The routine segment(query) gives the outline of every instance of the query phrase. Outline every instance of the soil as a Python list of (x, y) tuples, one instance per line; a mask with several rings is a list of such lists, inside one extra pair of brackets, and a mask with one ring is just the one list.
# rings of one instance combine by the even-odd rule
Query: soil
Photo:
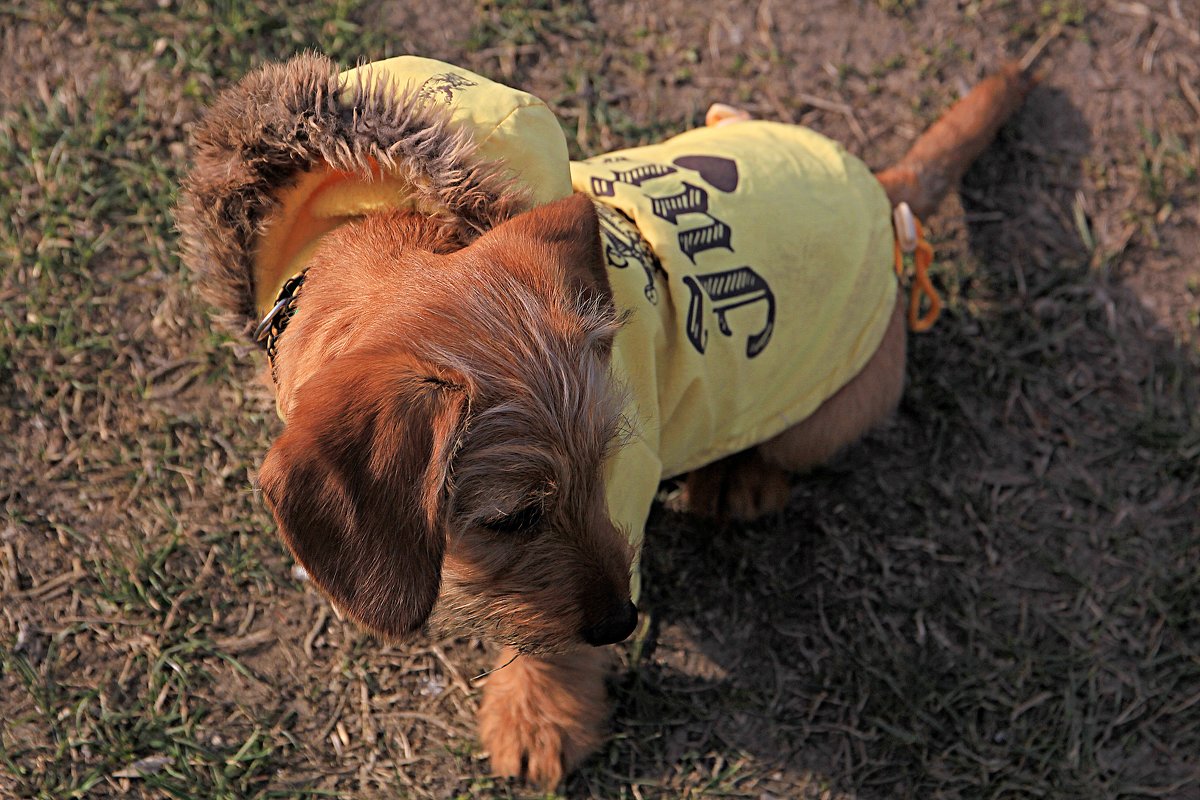
[(556, 108), (576, 157), (653, 140), (697, 125), (713, 100), (819, 129), (877, 168), (889, 164), (968, 86), (1007, 60), (1038, 52), (1039, 87), (932, 220), (937, 282), (948, 307), (933, 332), (911, 338), (908, 389), (894, 421), (813, 474), (797, 478), (786, 512), (748, 525), (717, 525), (656, 507), (644, 548), (645, 630), (620, 649), (611, 739), (560, 791), (576, 798), (1200, 797), (1200, 179), (1200, 1), (878, 0), (871, 2), (468, 2), (186, 7), (163, 3), (25, 4), (1, 13), (0, 164), (0, 501), (0, 796), (191, 796), (508, 797), (528, 794), (519, 784), (491, 778), (473, 726), (489, 645), (464, 639), (385, 645), (343, 623), (295, 572), (253, 487), (256, 466), (280, 427), (254, 351), (214, 330), (179, 259), (169, 207), (188, 158), (187, 132), (207, 101), (255, 64), (316, 46), (347, 64), (408, 52), (455, 62), (536, 93)]

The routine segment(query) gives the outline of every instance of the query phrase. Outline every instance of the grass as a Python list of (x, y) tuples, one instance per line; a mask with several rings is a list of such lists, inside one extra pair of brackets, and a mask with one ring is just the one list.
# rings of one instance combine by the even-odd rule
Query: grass
[[(735, 98), (758, 114), (810, 123), (881, 167), (985, 65), (1058, 23), (1064, 38), (1048, 47), (1044, 85), (933, 223), (946, 311), (934, 334), (911, 339), (909, 387), (895, 422), (801, 482), (786, 513), (750, 525), (722, 527), (657, 510), (645, 550), (647, 629), (615, 679), (612, 739), (555, 797), (689, 797), (1190, 798), (1200, 791), (1200, 405), (1195, 208), (1200, 134), (1184, 88), (1191, 42), (1163, 11), (1150, 71), (1137, 15), (1073, 2), (1019, 3), (884, 2), (806, 12), (785, 4), (704, 9), (679, 4), (524, 3), (57, 3), (28, 0), (0, 12), (6, 82), (0, 89), (0, 717), (0, 797), (525, 797), (523, 787), (490, 777), (472, 725), (479, 692), (469, 679), (491, 663), (482, 642), (449, 640), (388, 647), (343, 624), (293, 573), (252, 486), (257, 464), (280, 426), (247, 347), (212, 329), (178, 260), (170, 210), (187, 158), (186, 132), (206, 101), (252, 66), (313, 46), (345, 64), (417, 49), (530, 89), (553, 104), (576, 156), (653, 140), (696, 123), (710, 100)], [(1104, 94), (1088, 94), (1093, 67), (1077, 53), (1107, 57)], [(834, 113), (795, 98), (798, 93), (827, 99)]]

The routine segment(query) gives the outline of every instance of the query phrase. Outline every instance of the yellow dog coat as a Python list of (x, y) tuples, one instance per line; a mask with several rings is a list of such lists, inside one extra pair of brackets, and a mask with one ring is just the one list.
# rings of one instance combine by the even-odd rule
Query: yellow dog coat
[[(866, 166), (833, 141), (799, 126), (753, 121), (689, 131), (660, 144), (629, 149), (571, 164), (557, 120), (541, 100), (457, 67), (418, 57), (397, 57), (343, 73), (343, 86), (385, 80), (394, 91), (415, 91), (424, 102), (448, 104), (454, 121), (475, 137), (479, 158), (500, 161), (539, 203), (565, 197), (573, 190), (593, 196), (601, 222), (601, 242), (616, 305), (629, 319), (615, 339), (612, 377), (629, 389), (632, 437), (606, 464), (608, 506), (614, 522), (626, 528), (639, 550), (645, 522), (660, 480), (680, 474), (769, 439), (805, 418), (863, 368), (882, 338), (896, 298), (890, 207), (884, 192)], [(270, 308), (286, 279), (302, 270), (318, 236), (347, 220), (372, 211), (411, 207), (409, 187), (392, 175), (369, 181), (312, 172), (281, 193), (278, 209), (255, 254), (256, 302), (262, 314)]]

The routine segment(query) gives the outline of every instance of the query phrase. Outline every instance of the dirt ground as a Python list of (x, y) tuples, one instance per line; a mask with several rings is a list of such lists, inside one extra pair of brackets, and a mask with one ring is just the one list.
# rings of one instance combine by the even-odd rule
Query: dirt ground
[(884, 166), (970, 84), (1006, 59), (1039, 49), (1042, 84), (931, 223), (947, 311), (933, 332), (912, 338), (908, 391), (894, 422), (796, 486), (787, 512), (751, 525), (713, 526), (658, 508), (646, 532), (646, 633), (622, 648), (610, 742), (562, 788), (567, 798), (1200, 798), (1200, 1), (986, 0), (495, 2), (128, 3), (19, 2), (0, 11), (0, 559), (0, 797), (518, 797), (522, 787), (492, 778), (472, 726), (489, 649), (479, 641), (428, 640), (388, 647), (342, 623), (295, 573), (252, 486), (257, 464), (280, 427), (269, 392), (255, 381), (258, 354), (213, 328), (178, 258), (170, 208), (188, 157), (187, 133), (207, 100), (254, 65), (316, 47), (348, 65), (406, 51), (454, 61), (539, 94), (557, 110), (575, 156), (642, 142), (695, 125), (711, 100), (739, 102), (761, 116), (803, 123), (840, 140), (874, 167)]

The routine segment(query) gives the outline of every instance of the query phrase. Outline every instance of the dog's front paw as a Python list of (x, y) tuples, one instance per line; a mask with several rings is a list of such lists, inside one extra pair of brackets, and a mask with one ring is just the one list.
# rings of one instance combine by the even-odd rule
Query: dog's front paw
[[(521, 656), (489, 676), (479, 714), (481, 740), (490, 755), (493, 771), (498, 775), (522, 778), (548, 790), (557, 786), (563, 777), (600, 746), (608, 712), (604, 681), (606, 658), (601, 650), (588, 650), (568, 654), (543, 657)], [(503, 664), (512, 659), (513, 652), (505, 649), (497, 664)]]

